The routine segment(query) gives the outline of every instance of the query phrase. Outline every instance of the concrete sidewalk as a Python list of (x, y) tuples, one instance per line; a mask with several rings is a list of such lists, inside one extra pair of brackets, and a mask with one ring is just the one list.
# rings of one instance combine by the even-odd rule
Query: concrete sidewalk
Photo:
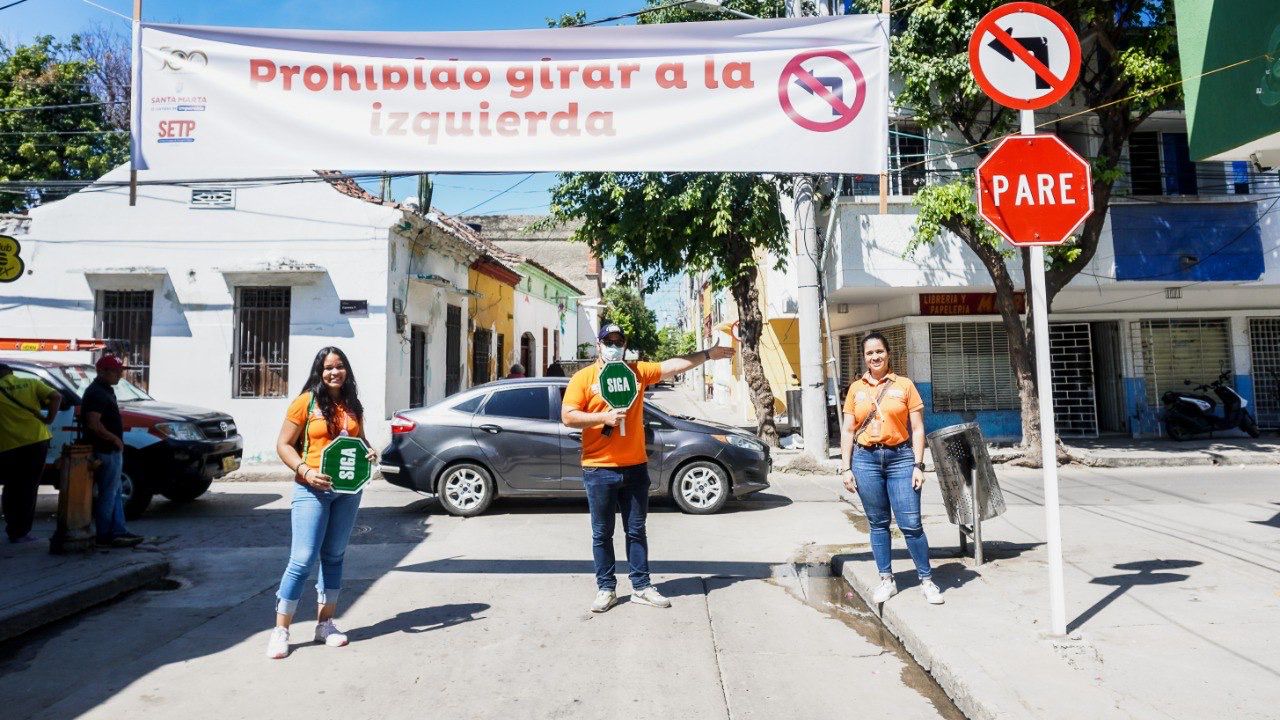
[[(1071, 465), (1095, 468), (1166, 468), (1228, 466), (1259, 466), (1280, 465), (1280, 439), (1266, 436), (1258, 439), (1236, 438), (1196, 440), (1181, 442), (1124, 438), (1106, 439), (1068, 439), (1065, 444), (1074, 461)], [(839, 473), (839, 451), (837, 447), (830, 449), (826, 463), (814, 461), (802, 450), (779, 449), (774, 451), (775, 467), (783, 471), (833, 473)], [(1003, 465), (1020, 456), (1022, 452), (1012, 447), (990, 446), (989, 453), (994, 463)], [(925, 460), (932, 471), (931, 454), (926, 446)]]
[[(0, 545), (0, 636), (2, 642), (110, 600), (164, 577), (170, 568), (163, 554), (142, 549), (97, 550), (87, 554), (59, 556), (50, 554), (47, 541), (19, 545), (7, 544)], [(46, 538), (52, 530), (52, 523), (44, 522), (36, 530)]]
[[(895, 539), (896, 577), (901, 593), (879, 608), (884, 623), (970, 718), (1182, 718), (1199, 717), (1272, 718), (1280, 704), (1280, 649), (1274, 641), (1280, 622), (1280, 507), (1273, 472), (1265, 469), (1189, 469), (1162, 471), (1064, 469), (1062, 489), (1068, 637), (1048, 637), (1047, 563), (1038, 472), (1011, 468), (1000, 472), (1009, 512), (984, 524), (989, 562), (975, 569), (971, 560), (935, 562), (935, 579), (945, 592), (946, 605), (932, 608), (923, 602), (900, 539)], [(956, 530), (946, 519), (934, 482), (926, 493), (926, 525), (935, 559), (956, 553)], [(868, 551), (834, 556), (832, 565), (868, 603), (877, 576)]]

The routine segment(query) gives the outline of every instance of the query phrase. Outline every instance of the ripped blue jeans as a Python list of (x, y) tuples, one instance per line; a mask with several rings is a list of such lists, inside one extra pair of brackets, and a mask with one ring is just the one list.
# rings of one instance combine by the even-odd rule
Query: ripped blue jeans
[(320, 566), (316, 587), (319, 604), (336, 603), (341, 586), (345, 552), (353, 529), (362, 494), (346, 494), (319, 490), (297, 483), (293, 492), (291, 513), (292, 538), (289, 562), (283, 575), (277, 595), (276, 612), (291, 616), (295, 613), (305, 583), (318, 559)]

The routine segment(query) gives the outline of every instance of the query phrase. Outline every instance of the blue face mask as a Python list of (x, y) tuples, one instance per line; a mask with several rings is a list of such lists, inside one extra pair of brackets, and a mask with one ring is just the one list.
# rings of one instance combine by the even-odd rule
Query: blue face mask
[(606, 362), (617, 362), (623, 359), (625, 351), (625, 347), (613, 347), (606, 345), (602, 345), (601, 350), (601, 358)]

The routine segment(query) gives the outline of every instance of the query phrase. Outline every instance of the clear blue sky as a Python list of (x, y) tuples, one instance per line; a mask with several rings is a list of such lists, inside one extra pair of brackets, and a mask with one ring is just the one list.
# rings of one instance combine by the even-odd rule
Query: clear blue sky
[[(362, 30), (467, 30), (543, 28), (547, 19), (584, 9), (590, 21), (637, 10), (645, 5), (644, 0), (536, 0), (428, 2), (401, 0), (216, 0), (210, 3), (187, 0), (143, 0), (143, 20), (151, 22), (240, 26)], [(552, 173), (496, 175), (435, 174), (433, 205), (448, 213), (495, 214), (542, 214), (548, 210), (548, 190), (556, 179)], [(27, 0), (22, 4), (0, 11), (0, 40), (7, 45), (30, 42), (35, 36), (48, 34), (63, 39), (98, 24), (129, 35), (129, 22), (81, 0)], [(649, 298), (649, 304), (660, 316), (660, 322), (675, 318), (675, 295), (668, 286)], [(97, 4), (126, 16), (132, 15), (132, 0), (92, 0)], [(410, 178), (393, 183), (393, 195), (398, 199), (416, 195), (416, 182)], [(0, 0), (1, 7), (15, 0)], [(519, 186), (499, 195), (519, 181)]]

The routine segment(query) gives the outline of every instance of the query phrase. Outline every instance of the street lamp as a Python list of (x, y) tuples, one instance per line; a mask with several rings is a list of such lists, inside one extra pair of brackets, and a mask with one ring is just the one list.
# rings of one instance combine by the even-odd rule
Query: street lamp
[(688, 8), (700, 10), (707, 12), (724, 12), (741, 18), (750, 19), (760, 19), (759, 17), (747, 13), (723, 6), (723, 0), (693, 0), (684, 6)]

